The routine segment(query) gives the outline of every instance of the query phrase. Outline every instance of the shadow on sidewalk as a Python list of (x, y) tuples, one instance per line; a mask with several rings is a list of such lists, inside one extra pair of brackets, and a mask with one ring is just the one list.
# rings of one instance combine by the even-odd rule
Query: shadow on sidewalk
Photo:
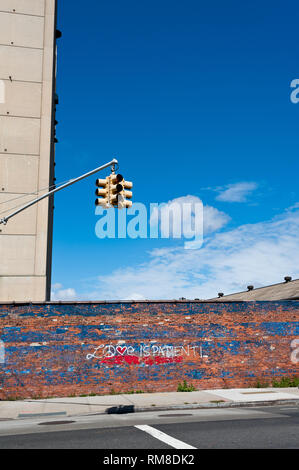
[(135, 412), (135, 408), (134, 405), (118, 405), (120, 406), (116, 406), (108, 408), (104, 411), (108, 414), (118, 414), (133, 413)]

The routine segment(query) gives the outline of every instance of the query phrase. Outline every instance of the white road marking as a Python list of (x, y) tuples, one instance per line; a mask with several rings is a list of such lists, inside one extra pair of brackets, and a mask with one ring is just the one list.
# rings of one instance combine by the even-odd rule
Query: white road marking
[(195, 449), (197, 448), (190, 445), (172, 437), (168, 435), (163, 432), (156, 429), (148, 425), (135, 425), (135, 427), (149, 434), (155, 438), (175, 448), (176, 449)]

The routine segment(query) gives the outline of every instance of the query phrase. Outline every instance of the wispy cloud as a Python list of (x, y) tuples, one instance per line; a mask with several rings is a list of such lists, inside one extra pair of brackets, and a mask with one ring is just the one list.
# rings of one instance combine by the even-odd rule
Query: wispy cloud
[(54, 301), (59, 300), (76, 300), (78, 299), (78, 295), (74, 288), (66, 288), (64, 289), (62, 284), (58, 283), (57, 283), (52, 286), (51, 299), (52, 300)]
[(52, 290), (55, 291), (56, 291), (62, 288), (64, 286), (60, 283), (56, 283), (52, 285)]
[(216, 200), (226, 202), (246, 202), (248, 197), (253, 191), (257, 189), (258, 184), (254, 182), (241, 182), (232, 184), (222, 187), (216, 188), (215, 191), (218, 191), (218, 195), (216, 196)]
[[(193, 221), (194, 223), (194, 206), (197, 204), (202, 204), (202, 200), (196, 196), (188, 195), (173, 199), (164, 204), (159, 214), (160, 216), (159, 221), (167, 214), (172, 211), (173, 219), (173, 232), (177, 233), (180, 231), (178, 225), (185, 224), (185, 230), (187, 225), (186, 223), (187, 216), (186, 218), (187, 213), (175, 210), (175, 208), (181, 208), (185, 205), (190, 204), (192, 208), (191, 212)], [(230, 220), (230, 216), (214, 207), (206, 205), (203, 208), (203, 228), (204, 234), (215, 232), (227, 224)], [(152, 215), (150, 219), (150, 224), (152, 225), (156, 224), (158, 219), (157, 215), (157, 211), (153, 211)], [(192, 231), (189, 233), (185, 233), (186, 229), (184, 232), (187, 237), (192, 236)], [(182, 215), (183, 216), (176, 219), (176, 215)], [(163, 235), (163, 227), (161, 227), (162, 233)]]
[(137, 299), (176, 299), (180, 297), (205, 299), (217, 296), (218, 292), (230, 293), (245, 289), (248, 284), (252, 284), (256, 287), (282, 281), (285, 275), (289, 275), (295, 278), (299, 278), (299, 204), (294, 204), (292, 207), (270, 220), (253, 224), (245, 224), (231, 230), (224, 230), (212, 233), (205, 237), (203, 248), (196, 250), (185, 250), (181, 247), (161, 247), (150, 252), (147, 262), (133, 266), (123, 266), (109, 274), (102, 275), (92, 282), (90, 291), (78, 294), (73, 288), (63, 289), (61, 285), (52, 294), (52, 300), (68, 300), (83, 299), (88, 300)]
[(206, 205), (204, 206), (203, 217), (203, 223), (204, 233), (205, 235), (210, 234), (219, 230), (227, 224), (230, 220), (231, 219), (229, 215), (221, 211), (216, 208), (211, 206)]
[[(134, 267), (122, 267), (109, 275), (99, 276), (92, 295), (102, 299), (125, 299), (132, 298), (161, 299), (169, 299), (182, 297), (191, 298), (210, 298), (216, 296), (218, 292), (231, 293), (245, 288), (250, 283), (257, 287), (280, 281), (286, 274), (299, 278), (299, 210), (288, 210), (271, 220), (254, 224), (247, 224), (234, 229), (215, 234), (206, 239), (204, 246), (198, 250), (185, 250), (181, 248), (166, 248), (153, 250), (147, 263), (140, 264)], [(127, 294), (131, 291), (132, 295)]]

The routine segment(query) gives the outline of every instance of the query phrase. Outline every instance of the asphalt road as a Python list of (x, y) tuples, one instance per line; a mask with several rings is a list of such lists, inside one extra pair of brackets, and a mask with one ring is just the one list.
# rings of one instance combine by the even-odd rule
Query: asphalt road
[(236, 408), (197, 410), (153, 412), (122, 415), (100, 415), (46, 419), (0, 421), (0, 449), (183, 449), (295, 449), (299, 449), (299, 407), (289, 405), (250, 408)]

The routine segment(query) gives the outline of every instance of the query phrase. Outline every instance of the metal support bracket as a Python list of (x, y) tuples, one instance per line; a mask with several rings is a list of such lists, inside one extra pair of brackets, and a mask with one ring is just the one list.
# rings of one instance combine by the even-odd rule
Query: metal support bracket
[(6, 225), (9, 219), (13, 217), (23, 211), (42, 200), (67, 187), (74, 184), (79, 181), (84, 179), (104, 169), (111, 166), (113, 170), (118, 163), (117, 159), (113, 159), (113, 160), (95, 169), (76, 178), (69, 181), (41, 196), (30, 202), (8, 215), (0, 219), (0, 224)]

